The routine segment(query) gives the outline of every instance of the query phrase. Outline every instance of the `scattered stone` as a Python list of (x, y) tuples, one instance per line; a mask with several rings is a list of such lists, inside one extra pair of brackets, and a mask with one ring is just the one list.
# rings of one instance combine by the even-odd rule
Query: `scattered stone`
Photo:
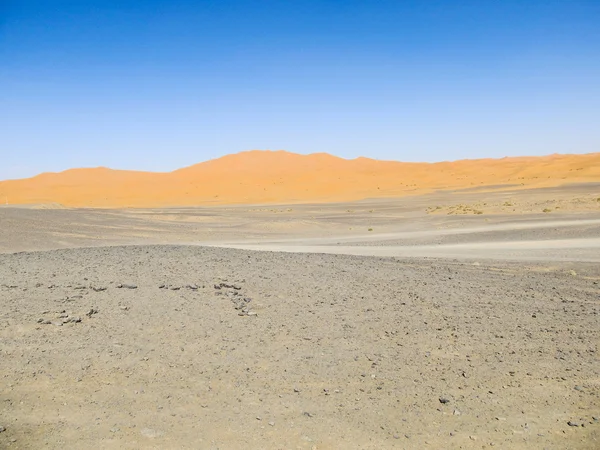
[(460, 415), (461, 415), (461, 413), (458, 409), (454, 409), (453, 414), (457, 416)]
[(270, 426), (274, 426), (275, 424), (275, 422), (271, 421), (272, 422), (268, 422), (268, 423)]
[(191, 290), (195, 290), (199, 289), (199, 286), (195, 284), (191, 284), (193, 285), (186, 285), (186, 288)]
[(124, 311), (125, 311), (129, 310), (129, 306), (124, 305), (120, 305), (120, 309)]
[(576, 385), (574, 388), (575, 390), (580, 391), (584, 391), (584, 388), (582, 386)]
[(309, 412), (303, 412), (303, 415), (310, 418), (314, 417), (314, 414), (313, 414)]
[(243, 289), (239, 286), (234, 284), (229, 284), (221, 282), (222, 283), (216, 284), (214, 284), (214, 288), (216, 289), (220, 289), (224, 288), (229, 289), (239, 290)]
[(568, 421), (567, 424), (568, 426), (573, 427), (579, 427), (583, 425), (579, 422), (573, 421)]
[(5, 430), (6, 432), (6, 428), (4, 426), (0, 426), (0, 433), (4, 432)]
[(440, 397), (439, 400), (440, 403), (445, 404), (449, 403), (450, 401), (450, 400), (444, 397)]
[(98, 310), (94, 308), (92, 308), (86, 313), (86, 317), (87, 316), (91, 318), (91, 316), (97, 314), (98, 312)]
[(92, 287), (92, 291), (93, 289), (96, 292), (100, 292), (105, 291), (108, 289), (105, 287)]
[(119, 288), (130, 289), (137, 289), (137, 285), (131, 284), (119, 284), (115, 287)]

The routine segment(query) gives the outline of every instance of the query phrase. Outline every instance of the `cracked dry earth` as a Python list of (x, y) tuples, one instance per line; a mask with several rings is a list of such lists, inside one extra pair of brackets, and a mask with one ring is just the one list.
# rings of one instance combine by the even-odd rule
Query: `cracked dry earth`
[(262, 252), (186, 246), (133, 246), (73, 249), (0, 255), (0, 431), (0, 448), (122, 449), (311, 449), (456, 448), (589, 449), (600, 448), (600, 364), (598, 359), (600, 296), (600, 271), (596, 264), (574, 263), (553, 264), (493, 263)]

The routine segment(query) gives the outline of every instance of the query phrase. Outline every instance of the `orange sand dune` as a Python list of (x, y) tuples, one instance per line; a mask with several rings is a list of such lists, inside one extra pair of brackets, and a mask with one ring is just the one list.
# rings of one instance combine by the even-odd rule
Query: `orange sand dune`
[(600, 153), (580, 155), (553, 155), (549, 156), (470, 160), (434, 163), (407, 163), (360, 158), (347, 160), (326, 154), (300, 155), (283, 151), (251, 151), (227, 156), (167, 173), (160, 173), (114, 170), (105, 168), (73, 169), (58, 173), (46, 173), (30, 178), (0, 182), (0, 200), (8, 199), (9, 204), (39, 204), (56, 203), (71, 207), (148, 207), (201, 205), (348, 201), (369, 198), (414, 195), (433, 191), (504, 185), (508, 187), (528, 188), (553, 186), (570, 183), (600, 182)]

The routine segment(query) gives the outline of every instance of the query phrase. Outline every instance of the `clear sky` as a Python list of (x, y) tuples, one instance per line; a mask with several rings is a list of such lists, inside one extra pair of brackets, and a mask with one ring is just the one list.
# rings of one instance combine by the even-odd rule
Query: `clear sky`
[(167, 171), (230, 153), (253, 149), (283, 149), (300, 153), (326, 152), (349, 158), (361, 155), (381, 159), (423, 161), (600, 151), (600, 0), (456, 0), (222, 1), (0, 0), (0, 180), (77, 167), (106, 166), (114, 168)]

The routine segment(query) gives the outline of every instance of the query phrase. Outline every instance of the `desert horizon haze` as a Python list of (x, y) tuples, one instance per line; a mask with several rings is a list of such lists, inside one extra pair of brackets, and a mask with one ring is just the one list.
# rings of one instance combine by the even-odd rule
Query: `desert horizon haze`
[(67, 207), (155, 207), (236, 204), (331, 202), (424, 194), (438, 190), (525, 188), (544, 187), (600, 181), (600, 153), (576, 155), (552, 155), (540, 157), (508, 157), (500, 159), (484, 159), (452, 161), (433, 163), (411, 163), (377, 160), (361, 157), (354, 159), (344, 159), (325, 153), (302, 155), (283, 151), (253, 150), (225, 156), (169, 172), (146, 172), (103, 168), (76, 168), (57, 173), (45, 173), (26, 179), (0, 181), (0, 198), (9, 204), (57, 204)]

